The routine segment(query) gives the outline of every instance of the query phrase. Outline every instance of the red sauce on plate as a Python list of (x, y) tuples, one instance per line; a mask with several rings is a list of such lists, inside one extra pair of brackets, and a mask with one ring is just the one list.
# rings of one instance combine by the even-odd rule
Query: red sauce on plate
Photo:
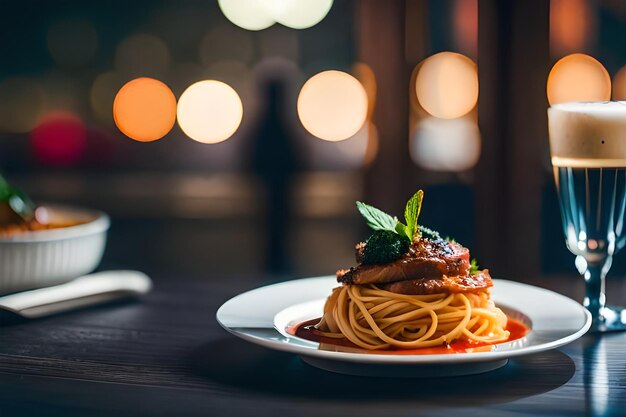
[[(310, 320), (306, 321), (287, 329), (287, 332), (300, 338), (320, 343), (320, 349), (326, 350), (345, 351), (379, 354), (411, 355), (422, 354), (446, 354), (463, 353), (483, 351), (490, 351), (494, 345), (484, 342), (477, 342), (466, 340), (456, 340), (447, 345), (426, 348), (410, 349), (400, 349), (394, 348), (386, 350), (369, 350), (363, 349), (355, 345), (347, 339), (341, 338), (342, 339), (323, 337), (320, 333), (314, 326), (320, 321), (320, 318)], [(509, 342), (523, 338), (527, 334), (529, 330), (527, 326), (521, 322), (512, 318), (508, 318), (506, 329), (510, 332), (510, 336), (506, 342), (499, 342), (504, 343)]]

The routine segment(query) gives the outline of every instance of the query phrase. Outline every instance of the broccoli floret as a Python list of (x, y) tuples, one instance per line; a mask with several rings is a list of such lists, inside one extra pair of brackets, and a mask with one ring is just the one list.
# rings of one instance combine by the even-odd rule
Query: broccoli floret
[(363, 264), (378, 264), (387, 263), (400, 258), (404, 254), (408, 251), (410, 243), (409, 239), (405, 235), (401, 235), (387, 230), (377, 230), (367, 239), (363, 255)]

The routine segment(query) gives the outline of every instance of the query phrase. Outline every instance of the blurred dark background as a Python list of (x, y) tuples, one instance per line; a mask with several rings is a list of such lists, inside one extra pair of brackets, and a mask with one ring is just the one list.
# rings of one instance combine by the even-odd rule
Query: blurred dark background
[[(279, 278), (326, 274), (353, 264), (354, 244), (369, 234), (353, 203), (357, 198), (401, 215), (404, 201), (419, 187), (426, 195), (420, 222), (468, 246), (481, 264), (498, 277), (524, 278), (555, 274), (575, 274), (572, 256), (565, 247), (548, 154), (546, 81), (555, 62), (573, 53), (584, 53), (598, 60), (610, 77), (609, 99), (626, 99), (626, 46), (626, 3), (615, 0), (566, 0), (514, 2), (465, 0), (408, 0), (389, 2), (370, 0), (340, 0), (321, 2), (331, 6), (317, 24), (301, 29), (289, 27), (289, 18), (261, 30), (241, 28), (250, 22), (250, 12), (240, 20), (224, 15), (259, 2), (198, 0), (140, 1), (25, 1), (3, 4), (0, 21), (0, 171), (38, 201), (90, 206), (108, 212), (113, 220), (102, 268), (136, 268), (152, 274), (217, 278), (256, 274)], [(162, 139), (144, 144), (128, 137), (115, 126), (112, 103), (122, 85), (138, 77), (152, 77), (168, 85), (178, 100), (191, 84), (205, 79), (225, 82), (237, 92), (243, 105), (243, 118), (235, 133), (223, 142), (208, 144), (191, 140), (177, 123)], [(303, 125), (297, 100), (304, 83), (317, 73), (337, 69), (358, 79), (367, 96), (366, 122), (343, 141), (322, 140)], [(465, 84), (454, 84), (455, 74), (479, 80), (479, 95)], [(626, 255), (618, 254), (610, 275), (626, 274)], [(596, 98), (592, 85), (581, 90), (582, 98)], [(346, 119), (359, 104), (348, 102)]]

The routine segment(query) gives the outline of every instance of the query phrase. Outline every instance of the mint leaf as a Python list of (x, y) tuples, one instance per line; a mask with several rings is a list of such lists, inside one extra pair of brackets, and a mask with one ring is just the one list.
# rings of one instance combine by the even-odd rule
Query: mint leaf
[(395, 232), (400, 235), (402, 236), (406, 236), (410, 241), (411, 239), (407, 230), (407, 226), (406, 226), (402, 223), (401, 222), (396, 220), (397, 222), (396, 226), (395, 227)]
[(478, 273), (479, 269), (479, 267), (476, 259), (474, 258), (472, 258), (470, 262), (470, 275), (474, 275)]
[(423, 199), (424, 192), (422, 190), (418, 190), (408, 201), (406, 205), (404, 214), (406, 223), (406, 229), (405, 231), (408, 238), (412, 240), (419, 234), (419, 231), (417, 222), (419, 215), (421, 211), (421, 207)]
[(405, 215), (406, 225), (399, 221), (397, 217), (393, 217), (379, 209), (362, 202), (358, 201), (356, 203), (358, 210), (365, 219), (369, 227), (374, 230), (384, 230), (394, 232), (402, 236), (406, 236), (411, 241), (421, 233), (417, 223), (421, 208), (424, 193), (419, 189), (408, 201), (405, 208)]
[(359, 211), (366, 221), (369, 227), (375, 230), (386, 230), (396, 232), (396, 227), (399, 222), (396, 217), (393, 217), (379, 209), (359, 201), (357, 201), (356, 205)]

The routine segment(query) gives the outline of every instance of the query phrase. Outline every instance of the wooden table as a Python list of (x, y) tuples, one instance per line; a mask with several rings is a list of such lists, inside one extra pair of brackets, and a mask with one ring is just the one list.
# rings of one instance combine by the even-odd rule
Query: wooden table
[[(203, 280), (186, 280), (175, 277), (157, 277), (154, 291), (141, 302), (120, 303), (36, 321), (0, 327), (0, 415), (4, 417), (25, 415), (94, 416), (98, 415), (205, 416), (227, 415), (238, 416), (384, 416), (397, 415), (496, 416), (546, 415), (626, 415), (626, 332), (601, 336), (589, 335), (563, 348), (512, 360), (503, 369), (476, 376), (427, 380), (359, 378), (329, 373), (308, 366), (297, 357), (264, 349), (237, 339), (220, 328), (213, 317), (219, 305), (237, 293), (270, 282), (257, 279)], [(579, 298), (582, 288), (580, 277), (547, 278), (535, 283)], [(610, 288), (613, 302), (626, 303), (625, 280), (616, 280)]]

